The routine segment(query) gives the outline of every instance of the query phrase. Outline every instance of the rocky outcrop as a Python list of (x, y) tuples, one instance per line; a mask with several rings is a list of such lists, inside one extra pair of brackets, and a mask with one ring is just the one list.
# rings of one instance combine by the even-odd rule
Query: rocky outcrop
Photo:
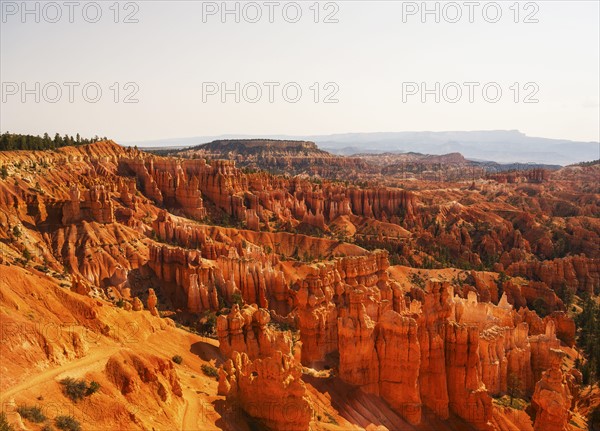
[(548, 320), (545, 324), (545, 332), (541, 334), (532, 336), (529, 340), (531, 345), (532, 353), (531, 366), (533, 377), (533, 381), (536, 382), (540, 379), (542, 374), (551, 367), (555, 358), (550, 351), (560, 349), (560, 342), (556, 336), (556, 328), (553, 320)]
[(218, 294), (216, 287), (216, 272), (214, 266), (202, 260), (198, 251), (164, 246), (150, 246), (150, 258), (148, 264), (158, 278), (164, 282), (161, 288), (165, 294), (169, 296), (171, 302), (178, 306), (184, 305), (189, 311), (199, 313), (204, 310), (215, 310), (219, 309)]
[(95, 221), (99, 223), (110, 223), (114, 222), (114, 205), (107, 190), (102, 186), (94, 186), (89, 189), (84, 191), (83, 196), (77, 186), (72, 186), (70, 190), (70, 200), (64, 204), (62, 211), (62, 223), (65, 224), (77, 223), (83, 220), (90, 221)]
[(445, 353), (445, 325), (452, 312), (450, 301), (451, 293), (449, 284), (435, 280), (431, 280), (426, 285), (425, 292), (417, 291), (420, 296), (414, 306), (420, 313), (418, 319), (418, 327), (419, 343), (421, 350), (421, 365), (419, 375), (419, 382), (421, 397), (424, 405), (431, 409), (438, 417), (445, 419), (449, 417), (449, 400), (447, 388), (447, 381)]
[(271, 218), (294, 226), (301, 223), (326, 230), (326, 223), (342, 215), (355, 215), (399, 222), (403, 219), (413, 220), (416, 209), (416, 195), (405, 190), (388, 188), (366, 189), (349, 188), (327, 183), (317, 187), (305, 180), (297, 179), (284, 181), (262, 174), (245, 174), (230, 160), (212, 160), (209, 165), (202, 159), (178, 161), (149, 158), (145, 159), (121, 159), (121, 171), (135, 174), (142, 185), (142, 192), (151, 199), (170, 208), (180, 208), (188, 217), (201, 218), (207, 216), (203, 204), (203, 198), (207, 199), (231, 218), (244, 223), (250, 229), (259, 231), (261, 223), (268, 225)]
[(149, 159), (147, 163), (143, 157), (139, 156), (134, 158), (122, 157), (119, 161), (118, 171), (125, 175), (131, 175), (135, 176), (141, 186), (140, 191), (148, 198), (159, 204), (163, 204), (163, 197), (161, 191), (152, 175), (154, 171), (153, 166), (153, 160)]
[(379, 378), (380, 372), (379, 363), (375, 346), (375, 329), (376, 321), (370, 318), (362, 301), (364, 292), (360, 290), (350, 293), (348, 316), (340, 317), (338, 323), (339, 373), (340, 378), (353, 385), (359, 386), (369, 393), (379, 394)]
[(323, 266), (314, 274), (308, 275), (301, 283), (294, 297), (295, 314), (302, 341), (302, 362), (311, 367), (315, 362), (324, 361), (328, 355), (338, 351), (338, 338), (337, 325), (338, 311), (333, 299), (334, 294), (340, 294), (342, 289), (340, 280), (334, 285), (323, 283), (327, 270)]
[(416, 198), (414, 194), (408, 191), (397, 189), (378, 188), (369, 190), (357, 189), (350, 189), (348, 193), (351, 207), (354, 214), (369, 217), (374, 217), (378, 219), (384, 218), (387, 220), (398, 220), (398, 217), (404, 217), (410, 220), (415, 217)]
[(385, 399), (393, 409), (411, 423), (418, 424), (421, 420), (421, 407), (423, 403), (442, 417), (447, 417), (450, 410), (482, 429), (486, 429), (491, 416), (491, 400), (480, 377), (479, 332), (478, 326), (448, 321), (451, 314), (450, 293), (446, 284), (435, 282), (430, 282), (424, 304), (416, 303), (399, 313), (391, 309), (391, 304), (386, 311), (382, 311), (378, 321), (370, 318), (364, 303), (365, 294), (359, 286), (349, 294), (350, 301), (347, 315), (338, 319), (340, 363), (339, 369), (340, 377), (347, 382), (361, 387), (364, 391), (378, 395)]
[(459, 416), (480, 429), (489, 429), (489, 423), (492, 413), (492, 400), (481, 379), (480, 370), (479, 341), (479, 333), (477, 327), (463, 324), (451, 323), (446, 325), (445, 348), (447, 389), (450, 409)]
[(188, 161), (184, 163), (174, 160), (158, 159), (150, 158), (146, 159), (140, 157), (136, 158), (121, 158), (119, 168), (122, 172), (134, 174), (142, 186), (142, 192), (149, 198), (156, 202), (183, 213), (190, 218), (203, 219), (207, 214), (203, 204), (202, 194), (200, 190), (200, 181), (198, 175), (205, 166), (204, 160)]
[(271, 318), (268, 310), (253, 305), (249, 305), (242, 308), (235, 304), (228, 315), (220, 315), (217, 319), (217, 334), (219, 341), (219, 350), (227, 357), (232, 357), (234, 351), (246, 353), (250, 360), (274, 356), (277, 351), (287, 354), (293, 354), (293, 342), (291, 333), (274, 330), (269, 325)]
[(524, 314), (515, 312), (504, 293), (497, 306), (487, 302), (479, 302), (474, 291), (469, 292), (467, 299), (453, 295), (453, 288), (446, 282), (431, 280), (426, 283), (424, 290), (414, 289), (409, 293), (413, 298), (408, 306), (405, 301), (395, 310), (385, 301), (378, 301), (380, 308), (368, 313), (368, 289), (360, 285), (347, 292), (348, 306), (342, 309), (338, 323), (339, 375), (344, 381), (360, 387), (366, 392), (381, 396), (397, 412), (414, 425), (420, 422), (422, 404), (433, 411), (438, 417), (446, 418), (453, 412), (480, 430), (492, 430), (496, 421), (491, 396), (501, 396), (513, 389), (530, 396), (534, 390), (534, 384), (551, 364), (549, 352), (561, 344), (556, 335), (555, 320), (549, 317), (539, 322), (544, 328), (542, 333), (531, 334)]
[(417, 323), (413, 318), (401, 315), (392, 310), (388, 310), (383, 314), (376, 327), (375, 344), (380, 372), (379, 379), (379, 395), (386, 400), (393, 409), (398, 412), (411, 424), (419, 424), (421, 420), (421, 400), (418, 379), (421, 362), (421, 353), (418, 338)]
[(132, 310), (135, 311), (140, 311), (144, 309), (144, 307), (142, 302), (138, 297), (134, 297), (132, 303)]
[(564, 312), (554, 312), (545, 318), (546, 321), (551, 320), (553, 321), (556, 329), (556, 337), (567, 345), (567, 346), (572, 347), (575, 345), (575, 338), (577, 329), (574, 320), (570, 317)]
[[(348, 316), (358, 317), (359, 302), (364, 305), (367, 315), (377, 320), (386, 308), (400, 310), (400, 300), (398, 286), (390, 281), (386, 272), (389, 264), (387, 251), (376, 251), (365, 255), (339, 258), (334, 261), (307, 267), (307, 274), (292, 287), (295, 314), (302, 341), (302, 363), (308, 365), (324, 361), (328, 355), (338, 350), (338, 325), (341, 318)], [(385, 300), (383, 306), (379, 300)]]
[(532, 398), (532, 402), (537, 411), (534, 427), (535, 431), (565, 431), (570, 418), (571, 397), (565, 374), (561, 371), (562, 359), (565, 355), (561, 350), (554, 349), (550, 349), (548, 353), (550, 358), (550, 367), (542, 375), (540, 381), (536, 384), (534, 393)]
[(234, 352), (231, 359), (226, 362), (219, 371), (219, 394), (226, 395), (228, 402), (238, 405), (249, 415), (259, 420), (269, 429), (276, 431), (306, 431), (313, 414), (311, 404), (307, 395), (306, 387), (301, 378), (302, 372), (301, 368), (291, 356), (276, 350), (274, 356), (263, 359), (250, 360), (247, 354)]
[(566, 288), (576, 292), (584, 292), (591, 293), (600, 288), (600, 259), (590, 258), (583, 256), (574, 256), (548, 261), (535, 261), (514, 263), (506, 269), (507, 274), (514, 276), (523, 276), (535, 280), (540, 280), (556, 291)]
[[(273, 265), (272, 260), (263, 254), (257, 254), (243, 258), (239, 257), (235, 248), (226, 248), (228, 256), (210, 252), (218, 249), (207, 247), (211, 242), (207, 241), (201, 251), (165, 246), (151, 246), (149, 264), (159, 279), (169, 284), (165, 287), (175, 302), (184, 304), (189, 311), (199, 313), (205, 310), (219, 311), (219, 296), (230, 304), (236, 301), (234, 295), (239, 295), (247, 303), (254, 303), (264, 308), (268, 307), (270, 300), (283, 302), (287, 301), (287, 287), (283, 273)], [(209, 250), (210, 259), (202, 259), (202, 250)]]
[(158, 397), (160, 401), (169, 403), (175, 397), (183, 397), (183, 391), (173, 364), (170, 360), (151, 355), (143, 356), (128, 351), (124, 351), (114, 355), (109, 358), (104, 371), (108, 378), (122, 394), (133, 399), (141, 400), (145, 398)]
[(147, 307), (153, 316), (159, 316), (158, 310), (157, 307), (158, 299), (155, 293), (154, 289), (150, 288), (148, 291)]
[(550, 176), (550, 172), (546, 169), (536, 168), (525, 171), (525, 175), (528, 181), (534, 183), (540, 183), (544, 182), (548, 180)]

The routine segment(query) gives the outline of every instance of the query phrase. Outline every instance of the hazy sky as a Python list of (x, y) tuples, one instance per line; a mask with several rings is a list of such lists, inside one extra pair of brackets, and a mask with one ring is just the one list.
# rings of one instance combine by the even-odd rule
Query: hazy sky
[[(102, 16), (96, 21), (96, 6), (84, 1), (72, 9), (74, 23), (69, 23), (69, 7), (63, 3), (28, 2), (29, 9), (41, 13), (37, 24), (35, 12), (22, 17), (21, 2), (2, 1), (1, 54), (2, 105), (0, 130), (36, 134), (44, 132), (107, 136), (122, 141), (228, 134), (322, 134), (348, 132), (518, 129), (531, 136), (599, 141), (599, 1), (522, 2), (510, 10), (513, 1), (499, 2), (502, 17), (495, 24), (496, 6), (483, 2), (474, 7), (471, 24), (468, 5), (461, 1), (450, 5), (427, 1), (428, 9), (440, 8), (440, 23), (433, 14), (421, 16), (422, 2), (322, 2), (315, 7), (312, 2), (300, 2), (302, 16), (295, 24), (296, 6), (285, 1), (273, 7), (273, 23), (269, 23), (269, 4), (228, 2), (228, 9), (240, 8), (240, 23), (233, 14), (221, 17), (222, 2), (120, 2), (99, 2)], [(230, 93), (224, 103), (213, 82), (235, 91), (235, 82), (240, 82), (239, 104)], [(428, 94), (424, 104), (418, 91), (422, 82), (432, 91), (438, 82), (441, 100), (436, 104), (435, 94)], [(137, 103), (122, 103), (134, 90)], [(498, 88), (503, 92), (499, 102), (491, 103)], [(328, 94), (338, 103), (322, 103)], [(455, 104), (457, 86), (456, 82), (463, 95)], [(298, 87), (303, 92), (299, 100), (293, 103)], [(528, 95), (538, 103), (523, 103)], [(103, 92), (94, 104), (97, 87)], [(73, 102), (69, 102), (69, 88), (73, 89)], [(473, 89), (473, 104), (469, 100), (469, 88)], [(486, 83), (488, 101), (481, 91)], [(269, 89), (273, 89), (273, 102), (269, 102)], [(318, 103), (313, 99), (319, 86)], [(318, 23), (313, 22), (318, 8)]]

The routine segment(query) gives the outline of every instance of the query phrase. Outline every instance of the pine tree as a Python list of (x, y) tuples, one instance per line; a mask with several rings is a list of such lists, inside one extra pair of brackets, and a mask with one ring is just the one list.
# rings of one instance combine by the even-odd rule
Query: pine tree
[(43, 148), (51, 148), (52, 144), (52, 141), (48, 133), (44, 133), (42, 140), (42, 144)]
[(519, 378), (517, 374), (512, 373), (508, 376), (507, 385), (507, 392), (510, 398), (510, 404), (512, 407), (514, 398), (521, 398), (523, 395), (523, 381)]

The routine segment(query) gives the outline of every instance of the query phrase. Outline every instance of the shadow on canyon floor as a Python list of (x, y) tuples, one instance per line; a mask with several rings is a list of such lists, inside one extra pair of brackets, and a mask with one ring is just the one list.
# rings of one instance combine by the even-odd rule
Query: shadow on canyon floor
[(208, 341), (213, 339), (206, 338), (207, 342), (197, 342), (191, 345), (190, 352), (198, 356), (204, 361), (210, 361), (214, 360), (217, 367), (225, 361), (223, 357), (219, 350), (218, 346), (209, 343)]
[(317, 377), (303, 374), (303, 380), (320, 392), (329, 394), (332, 400), (332, 406), (338, 411), (340, 415), (351, 423), (364, 427), (371, 424), (386, 426), (389, 430), (400, 431), (476, 431), (474, 428), (455, 416), (451, 416), (448, 420), (440, 420), (433, 412), (425, 407), (422, 412), (422, 421), (420, 425), (415, 426), (408, 423), (388, 406), (381, 398), (364, 392), (359, 388), (348, 384), (336, 377)]

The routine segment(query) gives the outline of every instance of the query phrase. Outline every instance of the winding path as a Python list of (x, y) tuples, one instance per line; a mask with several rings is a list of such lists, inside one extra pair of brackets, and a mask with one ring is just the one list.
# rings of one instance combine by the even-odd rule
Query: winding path
[(84, 357), (69, 362), (54, 368), (49, 369), (28, 378), (14, 386), (0, 393), (0, 405), (2, 405), (10, 400), (15, 395), (20, 392), (55, 379), (61, 374), (72, 370), (79, 369), (93, 365), (98, 366), (105, 365), (101, 361), (108, 358), (122, 348), (119, 346), (103, 346), (97, 348), (93, 351), (88, 352)]

